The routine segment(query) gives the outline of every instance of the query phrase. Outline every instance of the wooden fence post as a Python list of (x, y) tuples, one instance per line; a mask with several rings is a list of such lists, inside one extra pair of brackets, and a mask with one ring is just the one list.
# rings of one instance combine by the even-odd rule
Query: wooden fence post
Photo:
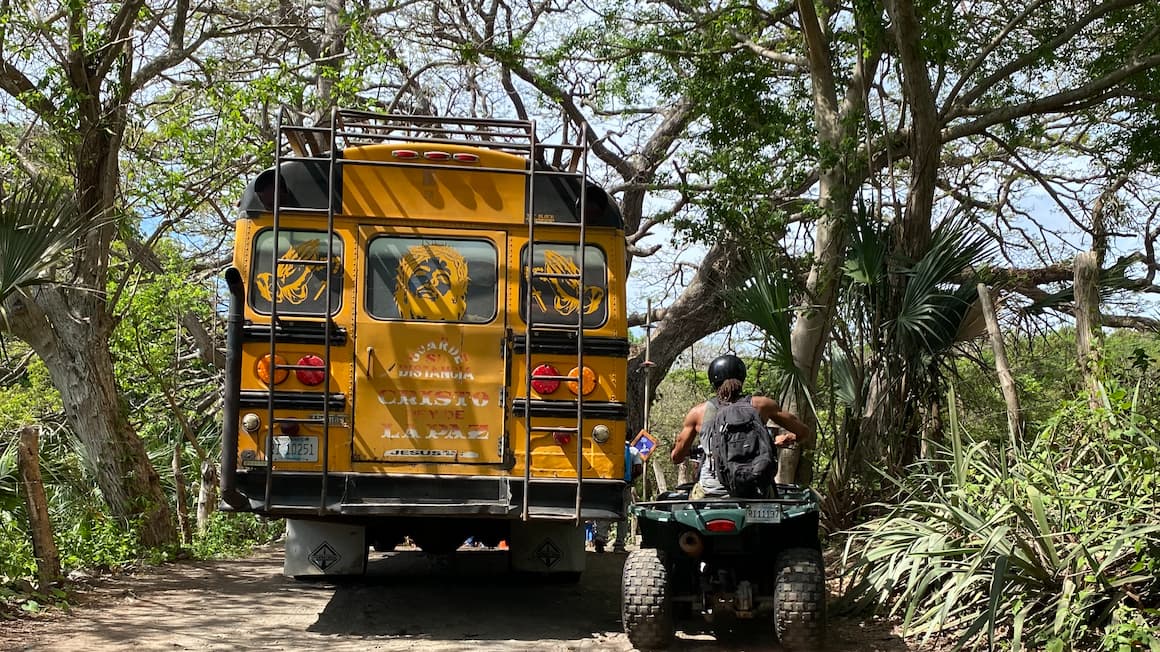
[(17, 459), (24, 487), (30, 526), (33, 540), (33, 549), (37, 564), (38, 576), (38, 590), (43, 593), (48, 591), (59, 578), (61, 573), (59, 552), (54, 541), (39, 462), (39, 428), (35, 426), (26, 426), (21, 430)]
[(1006, 403), (1008, 427), (1013, 447), (1021, 440), (1022, 430), (1022, 424), (1020, 406), (1016, 385), (1007, 360), (1003, 338), (987, 286), (981, 283), (976, 286), (980, 303), (982, 308), (995, 358), (996, 371), (999, 377), (1001, 389)]

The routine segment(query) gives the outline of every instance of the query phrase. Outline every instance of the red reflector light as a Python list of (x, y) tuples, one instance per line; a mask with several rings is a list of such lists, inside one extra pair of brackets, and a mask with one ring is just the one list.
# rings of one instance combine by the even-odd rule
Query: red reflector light
[[(321, 370), (317, 371), (299, 369), (294, 372), (298, 380), (305, 385), (313, 386), (318, 385), (323, 383), (325, 379), (325, 371)], [(306, 355), (298, 360), (297, 365), (301, 366), (324, 367), (324, 361), (319, 356), (313, 355)]]
[(433, 151), (429, 151), (424, 153), (424, 157), (429, 160), (438, 161), (446, 161), (451, 159), (451, 155), (447, 152)]
[(479, 161), (479, 156), (475, 154), (465, 153), (456, 153), (452, 155), (453, 159), (460, 162), (469, 163), (475, 163)]
[(279, 422), (280, 430), (283, 435), (290, 436), (294, 436), (298, 434), (300, 430), (300, 424), (296, 422)]
[(534, 391), (542, 395), (550, 394), (556, 391), (560, 385), (560, 381), (556, 380), (536, 379), (535, 376), (560, 376), (559, 371), (550, 364), (541, 364), (534, 369), (532, 373), (533, 377), (531, 384)]
[(399, 149), (393, 151), (392, 154), (395, 158), (408, 160), (420, 158), (418, 152), (413, 150)]
[(565, 432), (554, 432), (553, 437), (557, 444), (561, 446), (566, 446), (570, 444), (572, 440), (572, 434)]
[(726, 519), (718, 519), (707, 522), (706, 526), (709, 531), (714, 532), (732, 532), (736, 530), (736, 525), (734, 521)]

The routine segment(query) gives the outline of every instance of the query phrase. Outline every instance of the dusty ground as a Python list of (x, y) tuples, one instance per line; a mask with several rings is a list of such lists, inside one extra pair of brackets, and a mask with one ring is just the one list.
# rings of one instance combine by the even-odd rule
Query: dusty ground
[[(0, 649), (7, 650), (370, 650), (412, 650), (430, 652), (457, 650), (631, 650), (619, 621), (620, 575), (625, 555), (588, 553), (588, 569), (579, 585), (555, 585), (519, 580), (507, 573), (504, 552), (465, 550), (448, 559), (431, 558), (415, 550), (372, 555), (367, 577), (352, 582), (300, 582), (283, 577), (281, 549), (272, 548), (246, 560), (168, 564), (137, 574), (103, 581), (85, 593), (71, 613), (43, 615), (15, 621), (0, 621)], [(887, 624), (831, 619), (829, 652), (898, 652), (920, 649), (908, 646)], [(711, 635), (681, 633), (672, 649), (680, 651), (737, 650), (780, 650), (778, 646), (760, 641), (719, 645)]]

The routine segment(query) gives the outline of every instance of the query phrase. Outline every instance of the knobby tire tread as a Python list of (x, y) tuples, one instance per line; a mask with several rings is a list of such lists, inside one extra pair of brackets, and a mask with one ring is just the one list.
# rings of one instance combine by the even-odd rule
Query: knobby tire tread
[(662, 649), (668, 646), (674, 638), (674, 627), (669, 589), (669, 580), (663, 552), (648, 548), (631, 551), (625, 562), (622, 578), (622, 620), (630, 642), (636, 647), (642, 650)]

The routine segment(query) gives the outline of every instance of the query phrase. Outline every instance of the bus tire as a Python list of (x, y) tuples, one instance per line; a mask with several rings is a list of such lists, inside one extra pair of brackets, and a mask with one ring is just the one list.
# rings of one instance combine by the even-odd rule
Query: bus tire
[(782, 646), (788, 649), (806, 650), (819, 649), (824, 641), (826, 615), (825, 610), (826, 593), (824, 563), (820, 550), (809, 548), (791, 548), (780, 552), (775, 563), (774, 614), (776, 635)]
[(645, 548), (632, 551), (627, 555), (622, 576), (622, 621), (630, 642), (636, 647), (643, 650), (662, 649), (668, 646), (675, 636), (668, 573), (663, 552), (655, 549)]

